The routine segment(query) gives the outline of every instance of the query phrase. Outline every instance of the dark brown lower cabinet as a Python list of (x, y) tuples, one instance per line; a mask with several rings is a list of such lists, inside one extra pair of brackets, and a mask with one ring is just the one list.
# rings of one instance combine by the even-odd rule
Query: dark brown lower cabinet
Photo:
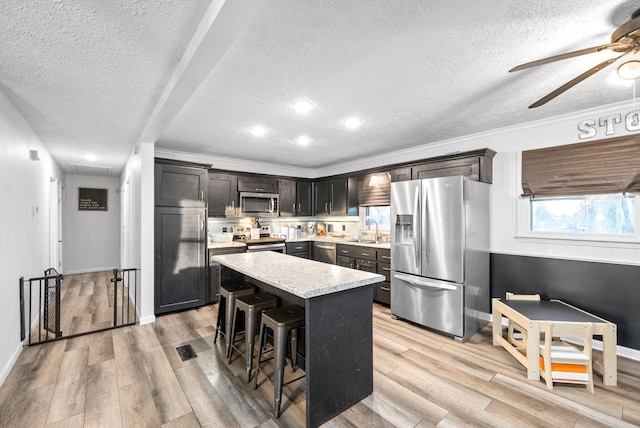
[(207, 278), (206, 268), (207, 264), (206, 254), (207, 248), (206, 225), (207, 216), (205, 208), (155, 207), (155, 275), (154, 312), (158, 314), (200, 306), (205, 304), (205, 286)]
[(375, 284), (374, 300), (385, 304), (390, 305), (391, 286), (390, 281), (391, 268), (390, 267), (390, 249), (377, 249), (377, 273), (385, 276), (385, 281)]
[(301, 241), (297, 242), (286, 242), (286, 254), (303, 258), (311, 259), (311, 246), (309, 241)]

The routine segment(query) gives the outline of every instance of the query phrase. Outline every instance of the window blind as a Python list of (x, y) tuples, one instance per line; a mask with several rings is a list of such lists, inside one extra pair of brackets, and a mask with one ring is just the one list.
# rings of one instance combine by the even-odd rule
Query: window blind
[(522, 152), (522, 180), (523, 196), (557, 196), (630, 192), (640, 190), (640, 134), (615, 138), (526, 151)]
[[(381, 172), (383, 173), (371, 174), (358, 177), (358, 206), (377, 206), (390, 205), (390, 178), (387, 172)], [(373, 183), (371, 181), (374, 174), (376, 177)]]

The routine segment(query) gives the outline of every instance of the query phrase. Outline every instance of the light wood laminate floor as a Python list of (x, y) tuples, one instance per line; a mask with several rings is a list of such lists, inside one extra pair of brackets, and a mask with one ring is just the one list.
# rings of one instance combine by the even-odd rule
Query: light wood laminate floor
[[(261, 379), (257, 392), (244, 383), (244, 360), (236, 357), (230, 366), (222, 357), (224, 340), (212, 345), (217, 305), (158, 317), (154, 324), (138, 325), (25, 348), (0, 391), (0, 427), (215, 427), (298, 427), (304, 424), (304, 382), (299, 381), (286, 387), (283, 413), (279, 419), (273, 418), (271, 385)], [(640, 363), (619, 357), (618, 387), (605, 387), (596, 375), (594, 395), (579, 386), (557, 386), (549, 392), (544, 383), (527, 381), (525, 370), (501, 348), (492, 346), (490, 324), (464, 344), (402, 321), (391, 320), (389, 308), (374, 304), (374, 394), (327, 423), (326, 427), (467, 427), (491, 427), (502, 426), (525, 427), (595, 427), (640, 426)], [(175, 348), (190, 343), (198, 357), (182, 362)]]

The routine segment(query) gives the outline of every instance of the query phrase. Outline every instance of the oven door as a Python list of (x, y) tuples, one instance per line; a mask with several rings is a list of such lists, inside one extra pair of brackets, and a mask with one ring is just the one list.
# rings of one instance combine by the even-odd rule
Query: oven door
[(278, 194), (252, 193), (248, 192), (240, 192), (240, 210), (242, 216), (257, 217), (263, 217), (278, 216), (278, 201), (279, 197)]

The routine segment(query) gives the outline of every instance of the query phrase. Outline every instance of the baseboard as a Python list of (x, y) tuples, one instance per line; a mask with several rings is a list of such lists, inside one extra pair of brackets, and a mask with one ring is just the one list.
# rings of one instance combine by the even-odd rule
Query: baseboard
[(142, 325), (152, 323), (154, 323), (156, 319), (155, 315), (151, 315), (143, 318), (140, 318), (139, 324)]
[(24, 347), (23, 343), (20, 342), (8, 360), (0, 373), (0, 386), (2, 386), (6, 380), (11, 371), (15, 364)]

